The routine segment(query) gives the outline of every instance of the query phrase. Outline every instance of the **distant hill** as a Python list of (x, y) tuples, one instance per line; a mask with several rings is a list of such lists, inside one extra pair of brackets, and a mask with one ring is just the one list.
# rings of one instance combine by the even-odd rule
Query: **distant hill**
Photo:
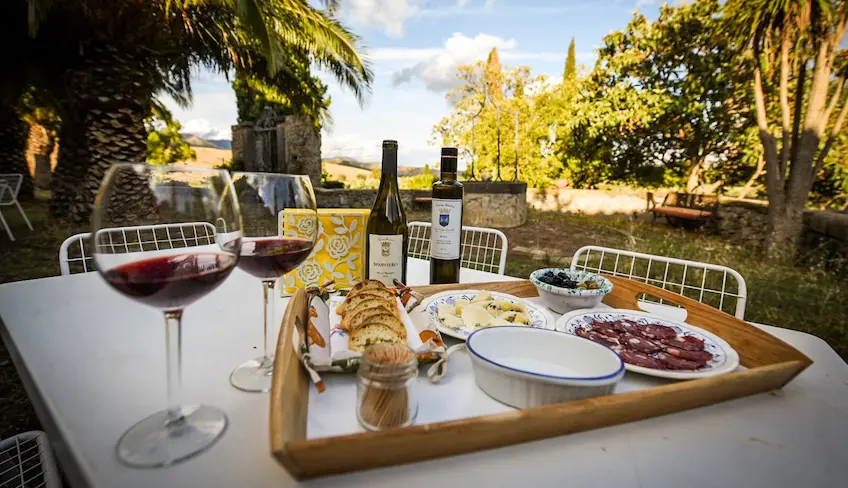
[[(371, 172), (371, 171), (381, 169), (381, 163), (377, 162), (361, 162), (353, 158), (337, 157), (332, 158), (326, 158), (321, 161), (325, 164), (329, 164), (354, 168)], [(415, 166), (398, 166), (398, 176), (415, 176), (423, 173), (423, 167)], [(436, 171), (434, 174), (438, 174)]]
[(200, 147), (215, 148), (220, 149), (222, 148), (211, 142), (193, 134), (183, 134), (183, 140), (193, 147)]
[(232, 142), (231, 140), (223, 139), (208, 139), (207, 142), (211, 143), (218, 147), (218, 148), (225, 149), (232, 149)]

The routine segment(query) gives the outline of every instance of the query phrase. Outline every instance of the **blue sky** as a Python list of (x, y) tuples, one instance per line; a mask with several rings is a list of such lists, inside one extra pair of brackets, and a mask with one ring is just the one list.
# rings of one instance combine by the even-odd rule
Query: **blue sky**
[[(590, 70), (595, 58), (595, 51), (607, 33), (624, 28), (636, 9), (653, 19), (657, 16), (659, 0), (342, 0), (341, 16), (344, 22), (361, 37), (375, 74), (371, 95), (363, 107), (331, 77), (318, 73), (328, 85), (332, 101), (330, 109), (334, 122), (322, 135), (323, 157), (346, 156), (366, 161), (379, 161), (380, 143), (383, 139), (399, 140), (399, 162), (403, 165), (421, 165), (438, 160), (439, 141), (431, 142), (432, 127), (451, 110), (444, 95), (455, 83), (456, 67), (484, 59), (492, 47), (498, 47), (503, 65), (530, 65), (533, 74), (546, 74), (555, 79), (561, 78), (569, 40), (575, 36), (578, 64)], [(236, 122), (235, 96), (223, 75), (201, 70), (193, 79), (194, 104), (186, 110), (166, 101), (186, 131), (210, 138), (230, 139), (230, 126)]]

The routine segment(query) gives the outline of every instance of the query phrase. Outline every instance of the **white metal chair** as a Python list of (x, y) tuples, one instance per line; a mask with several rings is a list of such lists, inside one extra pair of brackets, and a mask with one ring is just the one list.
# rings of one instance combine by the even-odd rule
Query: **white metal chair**
[[(214, 244), (216, 240), (216, 228), (212, 224), (204, 222), (195, 222), (112, 228), (103, 230), (100, 246), (108, 247), (112, 253), (144, 252)], [(59, 252), (59, 263), (62, 276), (78, 272), (93, 271), (93, 254), (90, 248), (91, 233), (81, 233), (69, 237), (61, 244)]]
[[(639, 281), (672, 291), (731, 314), (743, 320), (747, 297), (746, 280), (735, 270), (725, 266), (596, 246), (584, 246), (576, 251), (571, 262), (571, 268), (607, 274)], [(639, 301), (653, 301), (647, 298)]]
[(55, 464), (46, 433), (38, 431), (30, 431), (0, 441), (0, 487), (26, 487), (61, 488), (61, 476)]
[[(463, 226), (462, 230), (461, 245), (461, 267), (500, 274), (504, 275), (508, 245), (507, 237), (500, 231), (495, 229)], [(431, 223), (425, 222), (410, 222), (408, 227), (409, 231), (409, 246), (408, 253), (409, 257), (430, 260), (430, 241)]]
[[(0, 174), (0, 207), (14, 205), (16, 206), (30, 229), (33, 230), (33, 227), (17, 199), (23, 179), (23, 174)], [(14, 241), (15, 239), (8, 224), (0, 209), (0, 221), (5, 229), (10, 239)]]

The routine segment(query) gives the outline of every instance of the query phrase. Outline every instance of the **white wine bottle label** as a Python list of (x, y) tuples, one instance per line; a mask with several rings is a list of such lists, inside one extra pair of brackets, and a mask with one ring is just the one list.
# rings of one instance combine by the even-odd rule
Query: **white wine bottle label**
[(431, 258), (450, 260), (459, 259), (461, 246), (461, 230), (462, 200), (454, 199), (441, 199), (433, 198), (432, 204), (431, 247)]
[(387, 235), (371, 234), (368, 236), (369, 254), (369, 278), (378, 280), (388, 287), (394, 287), (393, 279), (402, 280), (403, 261), (405, 258), (403, 251), (403, 235)]

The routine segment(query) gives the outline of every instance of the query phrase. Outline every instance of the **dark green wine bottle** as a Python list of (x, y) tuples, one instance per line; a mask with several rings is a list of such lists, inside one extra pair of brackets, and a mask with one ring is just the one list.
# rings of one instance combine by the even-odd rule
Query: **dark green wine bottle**
[(463, 187), (457, 180), (457, 148), (442, 148), (441, 155), (441, 175), (440, 180), (434, 183), (432, 189), (432, 213), (430, 258), (430, 284), (436, 284), (459, 283), (459, 278), (461, 259), (461, 247)]
[(382, 144), (382, 174), (377, 196), (368, 220), (366, 230), (366, 257), (368, 278), (382, 281), (386, 286), (393, 287), (394, 278), (406, 283), (407, 272), (408, 230), (406, 217), (400, 197), (397, 176), (397, 165), (398, 143), (392, 140), (385, 140)]

